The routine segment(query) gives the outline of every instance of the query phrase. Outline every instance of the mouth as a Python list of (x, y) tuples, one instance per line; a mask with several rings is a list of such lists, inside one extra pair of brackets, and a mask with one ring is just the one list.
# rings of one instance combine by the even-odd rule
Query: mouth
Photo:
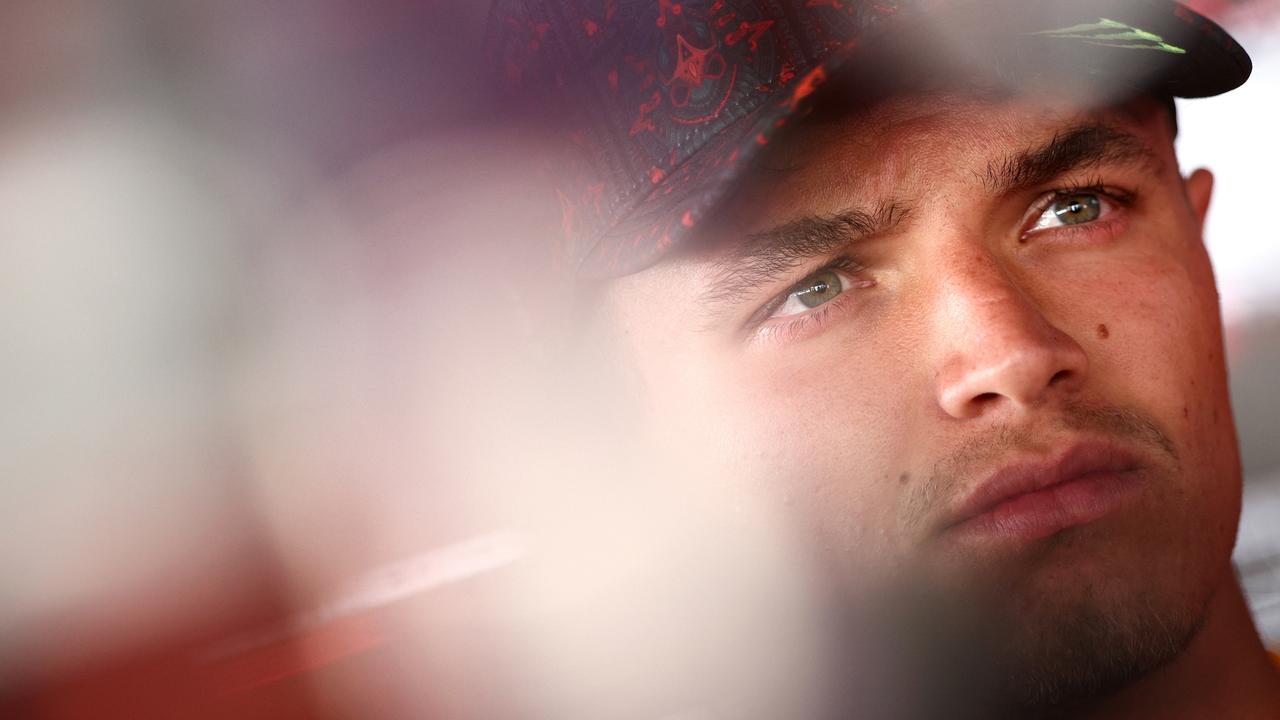
[(1075, 444), (1047, 460), (1033, 460), (1006, 465), (995, 472), (961, 500), (944, 529), (945, 534), (976, 541), (1030, 541), (1050, 536), (1068, 528), (1093, 522), (1118, 510), (1140, 491), (1143, 465), (1136, 455), (1112, 443), (1089, 442)]

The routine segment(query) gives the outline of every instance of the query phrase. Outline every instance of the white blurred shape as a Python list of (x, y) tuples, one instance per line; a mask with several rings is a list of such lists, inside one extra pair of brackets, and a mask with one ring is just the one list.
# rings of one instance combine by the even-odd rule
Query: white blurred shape
[(227, 588), (228, 556), (244, 550), (227, 481), (230, 474), (220, 375), (234, 331), (227, 323), (237, 249), (231, 213), (219, 188), (212, 151), (155, 108), (122, 104), (42, 117), (0, 131), (0, 387), (0, 505), (6, 540), (0, 547), (0, 681), (11, 664), (26, 668), (143, 642), (193, 610), (186, 600), (206, 589)]
[(1216, 186), (1206, 228), (1206, 241), (1215, 266), (1226, 321), (1230, 325), (1255, 315), (1280, 311), (1280, 285), (1275, 278), (1280, 269), (1280, 225), (1274, 217), (1276, 168), (1280, 166), (1280, 147), (1275, 130), (1280, 109), (1280, 33), (1276, 29), (1254, 28), (1248, 35), (1240, 31), (1237, 36), (1251, 56), (1254, 64), (1253, 75), (1244, 86), (1227, 94), (1206, 100), (1178, 101), (1180, 131), (1177, 147), (1184, 172), (1206, 166), (1216, 174)]

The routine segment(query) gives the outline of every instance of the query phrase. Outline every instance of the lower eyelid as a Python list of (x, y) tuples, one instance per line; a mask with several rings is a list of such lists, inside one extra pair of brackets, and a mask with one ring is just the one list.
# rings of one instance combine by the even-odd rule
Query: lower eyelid
[(1102, 234), (1108, 235), (1108, 239), (1120, 233), (1128, 225), (1128, 219), (1123, 213), (1123, 208), (1117, 208), (1106, 216), (1088, 223), (1051, 227), (1024, 232), (1018, 239), (1019, 245), (1026, 245), (1038, 238), (1049, 238), (1055, 236), (1062, 238), (1077, 236), (1087, 237)]
[(825, 316), (830, 312), (829, 303), (814, 309), (810, 312), (786, 317), (761, 324), (753, 333), (753, 339), (765, 342), (776, 342), (785, 343), (797, 340), (809, 325), (814, 323), (821, 324), (825, 322)]

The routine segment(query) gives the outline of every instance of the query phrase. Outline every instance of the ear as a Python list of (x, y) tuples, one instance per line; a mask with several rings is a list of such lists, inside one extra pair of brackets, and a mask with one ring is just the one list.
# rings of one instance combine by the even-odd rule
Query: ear
[(1196, 170), (1184, 180), (1184, 191), (1202, 232), (1210, 203), (1215, 178), (1209, 170), (1201, 168)]

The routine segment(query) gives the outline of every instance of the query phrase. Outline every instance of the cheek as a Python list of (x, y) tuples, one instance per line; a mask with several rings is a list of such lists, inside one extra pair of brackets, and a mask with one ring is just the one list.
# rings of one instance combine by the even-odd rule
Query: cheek
[[(1239, 501), (1239, 463), (1229, 401), (1217, 297), (1206, 257), (1192, 252), (1186, 258), (1170, 254), (1149, 257), (1129, 267), (1122, 280), (1096, 281), (1079, 288), (1078, 298), (1087, 298), (1073, 314), (1077, 335), (1088, 350), (1093, 391), (1104, 401), (1130, 404), (1156, 421), (1177, 447), (1182, 473), (1176, 495), (1187, 508), (1197, 508), (1198, 523), (1212, 522), (1216, 528), (1233, 528)], [(1106, 333), (1098, 332), (1099, 325), (1106, 325)]]
[[(812, 540), (811, 545), (843, 552), (856, 548), (882, 555), (899, 537), (895, 530), (896, 512), (909, 470), (901, 462), (912, 431), (900, 368), (880, 367), (874, 353), (851, 354), (849, 350), (813, 343), (796, 349), (788, 359), (738, 363), (708, 383), (707, 409), (713, 437), (704, 438), (707, 444), (718, 445), (721, 459), (730, 468), (737, 487), (767, 499), (788, 514), (788, 521)], [(859, 558), (848, 557), (843, 561), (857, 563)], [(899, 382), (885, 382), (891, 376)]]
[(1225, 372), (1221, 354), (1221, 331), (1215, 290), (1196, 264), (1181, 264), (1167, 258), (1151, 258), (1117, 280), (1100, 281), (1078, 288), (1078, 297), (1097, 299), (1093, 303), (1080, 302), (1088, 311), (1073, 310), (1078, 337), (1083, 337), (1092, 357), (1091, 372), (1099, 384), (1106, 386), (1125, 384), (1129, 393), (1138, 396), (1150, 407), (1159, 409), (1159, 417), (1169, 431), (1194, 426), (1201, 431), (1221, 425), (1227, 396)]

